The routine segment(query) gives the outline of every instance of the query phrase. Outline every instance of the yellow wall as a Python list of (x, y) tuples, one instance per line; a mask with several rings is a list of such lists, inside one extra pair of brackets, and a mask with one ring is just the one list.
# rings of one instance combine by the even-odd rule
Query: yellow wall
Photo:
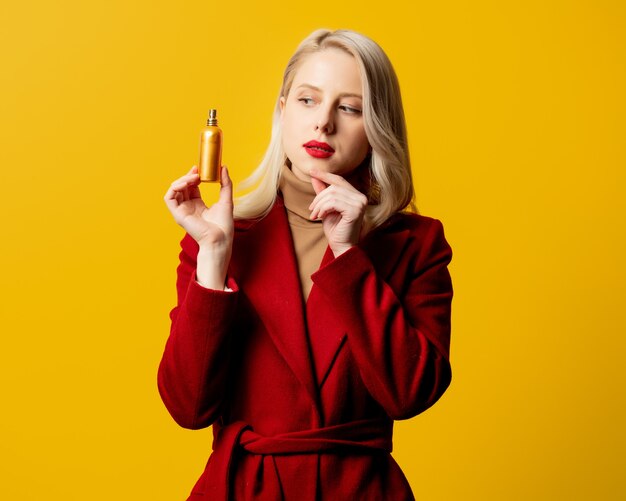
[(316, 27), (347, 27), (369, 34), (387, 50), (398, 72), (404, 96), (421, 213), (442, 219), (454, 251), (453, 384), (438, 404), (423, 415), (396, 425), (395, 454), (420, 500), (621, 499), (625, 498), (625, 266), (626, 9), (620, 0), (426, 2), (372, 1), (265, 2), (75, 1), (4, 3), (0, 11), (0, 170), (2, 214), (2, 283), (0, 499), (38, 500), (183, 500), (202, 469), (210, 448), (210, 431), (183, 431), (170, 419), (156, 391), (156, 370), (167, 334), (181, 229), (171, 220), (162, 199), (169, 184), (197, 162), (198, 135), (209, 107), (219, 107), (225, 138), (224, 160), (238, 182), (257, 164), (269, 136), (270, 117), (284, 65), (299, 41)]

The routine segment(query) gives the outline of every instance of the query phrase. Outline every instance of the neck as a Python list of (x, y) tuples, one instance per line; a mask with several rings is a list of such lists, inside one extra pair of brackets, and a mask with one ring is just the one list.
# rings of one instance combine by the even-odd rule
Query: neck
[(311, 212), (308, 208), (316, 195), (315, 191), (309, 179), (308, 181), (300, 179), (287, 165), (283, 165), (281, 169), (281, 178), (279, 188), (282, 193), (285, 205), (288, 210), (307, 220), (308, 220)]

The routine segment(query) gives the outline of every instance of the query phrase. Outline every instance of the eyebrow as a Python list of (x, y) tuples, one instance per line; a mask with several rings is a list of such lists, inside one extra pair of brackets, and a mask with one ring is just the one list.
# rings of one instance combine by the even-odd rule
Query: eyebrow
[[(324, 92), (320, 88), (310, 84), (305, 84), (298, 85), (297, 89), (304, 87), (320, 92)], [(355, 97), (361, 99), (363, 98), (360, 94), (352, 93), (342, 93), (341, 92), (340, 97)]]

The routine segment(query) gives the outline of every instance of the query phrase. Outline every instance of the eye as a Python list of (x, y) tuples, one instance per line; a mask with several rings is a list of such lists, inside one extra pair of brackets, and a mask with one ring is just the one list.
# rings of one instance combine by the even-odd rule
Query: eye
[(308, 106), (312, 104), (313, 103), (313, 99), (309, 97), (302, 97), (304, 98), (299, 98), (298, 101), (303, 102), (304, 105)]
[(342, 105), (338, 107), (349, 114), (360, 114), (361, 112), (361, 110), (347, 105)]

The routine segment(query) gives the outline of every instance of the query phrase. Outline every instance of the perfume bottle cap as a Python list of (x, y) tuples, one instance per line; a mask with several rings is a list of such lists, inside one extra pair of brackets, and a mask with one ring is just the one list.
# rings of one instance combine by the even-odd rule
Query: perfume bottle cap
[(217, 125), (217, 110), (215, 109), (210, 109), (209, 112), (209, 117), (207, 123), (207, 125)]

